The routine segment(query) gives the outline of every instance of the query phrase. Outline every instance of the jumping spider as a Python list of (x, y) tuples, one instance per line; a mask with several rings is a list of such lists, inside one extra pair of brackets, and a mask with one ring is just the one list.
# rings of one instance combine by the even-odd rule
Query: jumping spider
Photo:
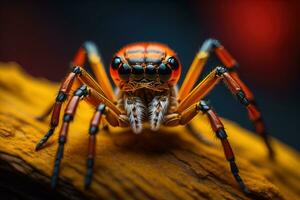
[[(96, 107), (89, 129), (89, 143), (85, 184), (86, 188), (91, 184), (95, 147), (95, 138), (102, 116), (110, 126), (130, 127), (135, 134), (141, 133), (143, 129), (143, 123), (148, 122), (152, 130), (158, 130), (160, 126), (170, 126), (187, 125), (200, 111), (208, 116), (211, 126), (217, 137), (221, 141), (227, 161), (229, 162), (232, 174), (242, 190), (247, 194), (249, 191), (240, 176), (233, 152), (228, 140), (223, 124), (215, 112), (203, 99), (214, 87), (218, 82), (223, 81), (240, 102), (248, 110), (249, 118), (253, 123), (257, 132), (263, 139), (269, 151), (269, 155), (273, 157), (273, 151), (270, 145), (265, 127), (260, 112), (255, 103), (253, 94), (240, 79), (236, 71), (237, 63), (218, 40), (208, 39), (203, 44), (192, 63), (182, 84), (178, 91), (176, 85), (181, 73), (182, 66), (175, 52), (164, 44), (149, 42), (136, 43), (125, 46), (115, 54), (110, 66), (110, 75), (118, 89), (118, 93), (114, 91), (106, 73), (104, 65), (95, 45), (87, 41), (79, 50), (72, 63), (74, 67), (61, 84), (54, 106), (48, 113), (52, 112), (50, 129), (37, 145), (36, 150), (40, 149), (53, 133), (58, 124), (62, 104), (66, 101), (72, 90), (75, 90), (68, 103), (64, 113), (63, 122), (59, 135), (59, 143), (52, 178), (52, 187), (56, 187), (60, 163), (63, 156), (64, 144), (66, 143), (69, 125), (73, 118), (80, 100), (84, 99), (90, 104)], [(194, 86), (208, 58), (211, 53), (215, 53), (223, 65), (217, 67), (202, 80), (198, 85)], [(96, 79), (91, 77), (83, 67), (88, 60)], [(45, 118), (45, 114), (40, 118)]]

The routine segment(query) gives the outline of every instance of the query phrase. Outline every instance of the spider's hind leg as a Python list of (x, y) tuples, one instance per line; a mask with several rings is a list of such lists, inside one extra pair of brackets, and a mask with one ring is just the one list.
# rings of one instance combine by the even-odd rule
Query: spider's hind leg
[(243, 192), (249, 196), (250, 192), (242, 179), (239, 174), (239, 170), (235, 161), (235, 157), (233, 151), (229, 142), (227, 138), (227, 134), (225, 130), (224, 126), (216, 113), (206, 102), (201, 100), (199, 103), (196, 103), (181, 112), (176, 113), (170, 117), (168, 121), (167, 120), (166, 125), (172, 126), (181, 125), (185, 125), (189, 123), (195, 116), (201, 112), (207, 116), (209, 120), (212, 129), (217, 137), (221, 142), (226, 159), (229, 163), (231, 171), (232, 174), (239, 186), (243, 191)]
[(198, 105), (199, 110), (204, 114), (208, 116), (211, 126), (217, 137), (220, 141), (221, 141), (225, 156), (230, 165), (231, 171), (236, 181), (239, 185), (243, 192), (247, 194), (250, 194), (250, 192), (242, 179), (239, 174), (239, 170), (236, 164), (234, 154), (230, 144), (227, 138), (227, 134), (224, 128), (224, 126), (216, 113), (206, 102), (201, 100)]

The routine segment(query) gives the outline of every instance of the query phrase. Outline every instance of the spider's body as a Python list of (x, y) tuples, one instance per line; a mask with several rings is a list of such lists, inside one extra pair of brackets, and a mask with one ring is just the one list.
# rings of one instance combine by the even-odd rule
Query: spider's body
[[(253, 123), (257, 132), (263, 139), (269, 151), (269, 155), (273, 157), (273, 151), (269, 142), (269, 138), (262, 120), (260, 112), (255, 103), (253, 94), (241, 80), (236, 71), (237, 62), (217, 40), (208, 39), (203, 44), (191, 65), (184, 80), (177, 93), (176, 84), (180, 76), (182, 66), (174, 51), (164, 44), (148, 42), (137, 43), (125, 46), (115, 54), (110, 66), (110, 75), (118, 89), (115, 93), (107, 75), (96, 47), (93, 43), (87, 42), (81, 47), (73, 61), (75, 66), (62, 83), (52, 110), (50, 129), (37, 145), (36, 150), (40, 149), (53, 133), (59, 122), (61, 107), (64, 102), (68, 101), (59, 135), (59, 144), (52, 179), (52, 186), (55, 187), (57, 183), (60, 163), (63, 155), (64, 146), (67, 140), (68, 128), (76, 112), (77, 107), (81, 99), (96, 107), (95, 113), (91, 121), (89, 131), (89, 142), (86, 179), (85, 186), (89, 186), (91, 182), (95, 150), (95, 136), (98, 131), (99, 124), (105, 119), (108, 125), (123, 127), (131, 127), (134, 133), (141, 133), (143, 123), (149, 122), (152, 130), (158, 130), (161, 125), (170, 126), (186, 125), (193, 135), (200, 136), (190, 128), (189, 122), (199, 113), (207, 115), (210, 125), (222, 144), (226, 158), (230, 165), (231, 172), (242, 190), (246, 193), (250, 193), (239, 175), (234, 155), (228, 140), (224, 126), (214, 110), (202, 100), (219, 82), (223, 81), (240, 102), (247, 109), (250, 119)], [(211, 53), (215, 53), (224, 66), (217, 67), (198, 84), (194, 87), (208, 58)], [(95, 75), (96, 80), (86, 72), (84, 68), (88, 60)], [(75, 90), (71, 98), (67, 98), (72, 90)], [(79, 88), (74, 88), (78, 83), (82, 84)], [(46, 114), (39, 118), (45, 118)]]
[(158, 130), (159, 127), (163, 120), (165, 115), (176, 111), (177, 104), (175, 86), (179, 78), (181, 71), (181, 65), (174, 51), (167, 46), (159, 43), (135, 43), (124, 47), (119, 51), (116, 54), (110, 67), (110, 74), (115, 83), (120, 88), (120, 93), (118, 96), (118, 107), (126, 112), (133, 131), (134, 132), (139, 134), (142, 130), (142, 123), (145, 121), (150, 123), (152, 130)]

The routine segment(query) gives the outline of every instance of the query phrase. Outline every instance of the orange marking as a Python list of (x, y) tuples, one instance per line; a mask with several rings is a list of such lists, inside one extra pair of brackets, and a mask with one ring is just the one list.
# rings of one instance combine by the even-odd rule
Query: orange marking
[(52, 113), (51, 120), (51, 126), (57, 126), (59, 122), (59, 117), (62, 104), (61, 102), (55, 102)]
[(207, 112), (209, 119), (211, 123), (212, 128), (215, 132), (221, 128), (225, 128), (224, 127), (222, 123), (216, 113), (212, 110), (208, 110)]
[(225, 83), (226, 83), (226, 86), (227, 84), (229, 88), (234, 94), (240, 90), (241, 90), (241, 88), (239, 84), (234, 80), (228, 72), (225, 72), (223, 75)]
[(69, 103), (65, 112), (67, 114), (74, 115), (75, 112), (79, 101), (80, 99), (80, 97), (78, 96), (73, 96)]
[(180, 89), (178, 95), (178, 101), (182, 100), (184, 98), (188, 95), (198, 78), (198, 77), (202, 71), (205, 63), (208, 57), (208, 53), (204, 52), (199, 52), (196, 56), (192, 63), (190, 68)]
[(231, 147), (228, 140), (226, 139), (222, 139), (224, 140), (221, 140), (225, 155), (226, 159), (229, 160), (234, 159), (234, 155)]
[(68, 132), (69, 124), (68, 122), (64, 122), (62, 125), (62, 127), (61, 127), (59, 135), (61, 136), (65, 136), (66, 137)]
[(222, 46), (217, 48), (216, 47), (215, 52), (220, 59), (226, 67), (230, 68), (231, 67), (235, 66), (236, 64), (236, 62), (226, 49)]
[(83, 48), (82, 47), (77, 51), (77, 55), (76, 53), (75, 57), (73, 61), (73, 64), (76, 65), (83, 66), (83, 65), (85, 61), (85, 52)]
[(248, 113), (251, 120), (254, 121), (260, 118), (261, 116), (261, 114), (260, 113), (254, 105), (251, 104), (247, 106)]

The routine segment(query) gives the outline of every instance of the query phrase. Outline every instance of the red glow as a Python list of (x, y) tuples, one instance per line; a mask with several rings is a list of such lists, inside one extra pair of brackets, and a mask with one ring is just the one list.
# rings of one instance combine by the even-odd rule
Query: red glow
[(234, 31), (238, 33), (236, 39), (250, 46), (256, 48), (246, 48), (249, 53), (253, 53), (251, 51), (258, 53), (264, 53), (269, 50), (273, 48), (278, 48), (288, 39), (288, 35), (290, 31), (289, 14), (286, 8), (284, 3), (280, 2), (254, 1), (240, 1), (234, 6), (227, 7), (224, 11), (225, 19), (227, 18), (229, 23), (226, 23), (227, 28)]
[[(289, 77), (285, 82), (291, 81), (295, 74), (291, 68), (292, 63), (290, 61), (295, 52), (291, 52), (291, 39), (296, 37), (293, 33), (294, 24), (293, 9), (292, 5), (284, 1), (261, 1), (257, 0), (249, 1), (233, 1), (220, 3), (212, 5), (206, 14), (212, 22), (214, 37), (221, 40), (225, 46), (234, 56), (241, 65), (241, 72), (248, 75), (250, 78), (261, 85), (269, 86), (277, 84), (277, 86), (283, 83), (283, 77)], [(288, 65), (289, 70), (286, 69)]]

